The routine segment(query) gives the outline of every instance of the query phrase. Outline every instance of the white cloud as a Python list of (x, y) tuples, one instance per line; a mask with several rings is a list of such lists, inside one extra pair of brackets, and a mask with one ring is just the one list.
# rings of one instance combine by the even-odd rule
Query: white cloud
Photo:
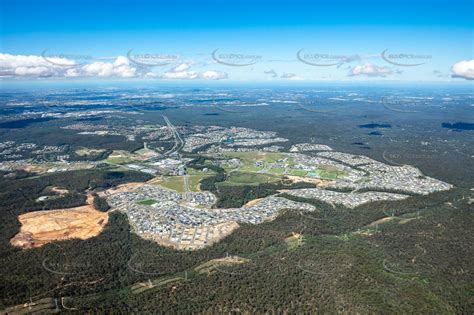
[(153, 72), (150, 71), (150, 72), (145, 73), (144, 76), (146, 78), (156, 78), (157, 76), (157, 74)]
[[(0, 53), (0, 76), (32, 76), (43, 77), (52, 76), (61, 71), (61, 67), (49, 62), (40, 56), (13, 55)], [(70, 64), (74, 63), (64, 58), (51, 58), (51, 61), (59, 64)]]
[(135, 67), (131, 67), (127, 58), (123, 56), (118, 56), (113, 63), (109, 62), (95, 62), (82, 66), (79, 70), (80, 76), (89, 76), (108, 77), (112, 77), (131, 78), (136, 76), (137, 69)]
[[(138, 67), (131, 64), (128, 58), (124, 56), (119, 56), (112, 60), (107, 60), (95, 61), (84, 64), (79, 64), (70, 59), (59, 57), (33, 56), (4, 54), (0, 54), (0, 77), (6, 78), (23, 77), (29, 77), (38, 78), (42, 77), (75, 78), (87, 78), (91, 77), (102, 78), (133, 78), (137, 77), (148, 78), (156, 78), (157, 75), (145, 67)], [(181, 63), (163, 74), (160, 78), (169, 79), (189, 79), (218, 80), (227, 78), (228, 74), (224, 72), (209, 70), (201, 72), (195, 71), (190, 71), (191, 63)]]
[(224, 72), (211, 70), (209, 70), (200, 74), (200, 78), (202, 79), (209, 80), (215, 80), (226, 79), (228, 78), (228, 74)]
[(44, 66), (39, 66), (27, 67), (19, 66), (21, 67), (16, 67), (14, 70), (14, 74), (17, 76), (31, 76), (48, 77), (53, 75), (54, 74), (52, 70)]
[(174, 67), (171, 71), (174, 72), (182, 72), (188, 70), (190, 68), (190, 64), (186, 63), (181, 63), (183, 64), (180, 64)]
[(77, 69), (72, 68), (74, 69), (70, 69), (66, 70), (65, 74), (63, 75), (66, 77), (78, 77), (79, 75), (78, 71), (77, 70)]
[(392, 74), (393, 74), (393, 72), (390, 68), (386, 67), (380, 67), (376, 65), (368, 63), (363, 65), (358, 65), (350, 69), (348, 76), (356, 76), (365, 75), (371, 77), (386, 77)]
[(162, 78), (167, 79), (197, 79), (199, 76), (197, 72), (193, 71), (181, 71), (177, 72), (169, 71), (167, 72), (165, 72), (162, 76)]
[(474, 60), (465, 60), (457, 63), (453, 65), (451, 69), (452, 73), (452, 77), (459, 78), (463, 78), (467, 80), (474, 80)]
[(128, 78), (135, 77), (139, 75), (149, 75), (136, 72), (138, 68), (131, 67), (127, 58), (123, 56), (118, 56), (114, 62), (94, 62), (83, 65), (76, 64), (74, 60), (56, 57), (32, 56), (4, 54), (0, 53), (0, 76), (17, 77), (113, 77)]
[(183, 63), (178, 65), (166, 72), (161, 76), (164, 79), (168, 79), (191, 80), (197, 79), (210, 80), (215, 80), (226, 79), (228, 78), (228, 74), (224, 72), (209, 70), (203, 72), (191, 71), (187, 71), (191, 68), (189, 63)]
[(85, 75), (87, 76), (91, 76), (108, 77), (112, 76), (113, 70), (113, 66), (111, 63), (103, 62), (93, 62), (93, 63), (85, 65), (80, 68), (80, 72)]

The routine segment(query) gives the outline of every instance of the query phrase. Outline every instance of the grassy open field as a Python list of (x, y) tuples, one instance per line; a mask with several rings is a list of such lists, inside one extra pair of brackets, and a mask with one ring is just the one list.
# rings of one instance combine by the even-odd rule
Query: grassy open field
[(259, 185), (257, 184), (276, 182), (280, 181), (282, 178), (279, 176), (268, 174), (255, 173), (247, 172), (240, 172), (236, 171), (230, 173), (226, 181), (221, 184), (234, 185)]
[(95, 149), (91, 148), (81, 147), (75, 151), (76, 154), (80, 156), (84, 156), (95, 155), (105, 152), (105, 149)]
[(205, 273), (210, 274), (215, 272), (219, 267), (223, 267), (241, 264), (245, 264), (251, 260), (241, 257), (237, 256), (229, 256), (223, 258), (213, 259), (202, 264), (196, 267), (194, 270), (200, 274)]
[(152, 184), (163, 186), (163, 187), (175, 190), (179, 192), (184, 192), (184, 181), (183, 176), (163, 176), (153, 180)]
[(201, 191), (200, 190), (199, 185), (201, 181), (205, 178), (207, 178), (216, 174), (217, 173), (211, 170), (204, 171), (196, 169), (191, 168), (187, 168), (187, 172), (189, 175), (189, 190), (195, 192)]
[[(212, 176), (216, 174), (213, 170), (209, 170), (205, 172), (204, 171), (191, 168), (187, 168), (187, 172), (189, 175), (189, 190), (195, 192), (201, 191), (199, 187), (201, 181), (205, 178)], [(155, 184), (168, 188), (175, 190), (179, 192), (184, 192), (184, 176), (163, 176), (155, 179), (150, 183)]]
[(129, 152), (121, 150), (114, 150), (108, 157), (106, 161), (111, 163), (118, 164), (123, 164), (132, 162), (133, 160), (132, 154), (129, 153)]
[(147, 199), (145, 200), (139, 201), (138, 204), (143, 205), (152, 205), (156, 203), (157, 203), (157, 201), (153, 199)]
[[(240, 160), (241, 164), (240, 166), (224, 166), (224, 169), (229, 172), (237, 170), (241, 172), (259, 172), (263, 171), (266, 173), (276, 175), (283, 175), (285, 174), (297, 176), (311, 176), (309, 174), (313, 173), (318, 177), (325, 179), (332, 180), (346, 175), (346, 173), (332, 166), (324, 165), (315, 166), (313, 170), (310, 171), (297, 169), (292, 169), (295, 165), (294, 158), (284, 153), (265, 152), (253, 151), (251, 152), (226, 152), (224, 155), (229, 158), (235, 158)], [(276, 163), (280, 165), (272, 164)]]
[(259, 160), (269, 162), (274, 162), (280, 159), (287, 157), (285, 153), (271, 152), (253, 151), (249, 151), (251, 152), (228, 152), (224, 153), (224, 155), (232, 158), (238, 158), (242, 160), (243, 161), (253, 162)]
[(209, 177), (209, 175), (190, 175), (189, 178), (189, 190), (195, 192), (201, 191), (200, 190), (200, 188), (199, 188), (201, 180), (205, 179), (203, 178)]
[(206, 171), (201, 170), (188, 167), (187, 170), (186, 170), (189, 175), (198, 175), (211, 176), (217, 174), (214, 171), (209, 169)]
[[(265, 183), (273, 183), (281, 181), (285, 175), (304, 176), (309, 176), (308, 173), (314, 173), (314, 177), (319, 178), (332, 180), (345, 175), (345, 173), (331, 166), (322, 165), (309, 172), (304, 170), (294, 169), (290, 169), (294, 164), (293, 158), (288, 156), (284, 153), (278, 153), (260, 152), (257, 151), (253, 152), (226, 152), (225, 156), (229, 158), (236, 158), (241, 161), (241, 165), (237, 167), (233, 166), (224, 167), (228, 175), (227, 180), (217, 185), (257, 185)], [(199, 184), (203, 179), (216, 174), (214, 171), (210, 170), (205, 171), (188, 167), (187, 172), (189, 176), (189, 191), (200, 191)], [(156, 179), (153, 183), (180, 192), (184, 192), (184, 180), (182, 176), (164, 176)], [(270, 167), (271, 163), (279, 163), (288, 165), (288, 168), (282, 167)], [(262, 165), (257, 166), (255, 162), (262, 162)]]
[(278, 168), (270, 168), (268, 171), (268, 173), (273, 174), (281, 174), (281, 175), (285, 173), (285, 169), (284, 168), (280, 168), (280, 167)]
[(139, 155), (153, 154), (154, 152), (155, 151), (148, 149), (142, 148), (140, 149), (135, 151), (132, 153)]
[(299, 176), (306, 176), (306, 175), (308, 172), (304, 170), (296, 169), (291, 169), (293, 170), (289, 170), (288, 174), (290, 175)]
[[(293, 160), (292, 158), (283, 153), (266, 152), (254, 151), (249, 152), (226, 152), (225, 156), (229, 158), (236, 158), (240, 160), (243, 164), (238, 169), (242, 171), (256, 172), (264, 169), (265, 165), (286, 159), (286, 163), (292, 164)], [(255, 162), (261, 162), (264, 164), (261, 166), (257, 166)], [(230, 167), (225, 170), (230, 170), (235, 169), (235, 167)]]
[(323, 165), (318, 167), (315, 171), (322, 179), (329, 179), (333, 180), (337, 178), (342, 177), (347, 175), (345, 172), (338, 169), (332, 166), (329, 166)]
[(105, 161), (110, 163), (117, 164), (124, 164), (128, 163), (145, 161), (156, 154), (155, 151), (148, 149), (142, 148), (131, 153), (127, 151), (121, 150), (114, 150), (108, 157)]
[(288, 249), (292, 250), (297, 248), (303, 245), (304, 244), (303, 235), (298, 233), (294, 233), (293, 231), (292, 235), (286, 238), (285, 241), (288, 247)]

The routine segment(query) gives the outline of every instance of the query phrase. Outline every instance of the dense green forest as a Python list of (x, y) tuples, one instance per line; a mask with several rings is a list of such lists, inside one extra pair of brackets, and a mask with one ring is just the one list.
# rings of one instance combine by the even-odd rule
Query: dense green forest
[[(102, 161), (114, 150), (135, 151), (145, 146), (163, 152), (173, 149), (174, 140), (130, 138), (132, 127), (151, 125), (165, 126), (164, 114), (177, 126), (235, 126), (274, 132), (290, 141), (279, 144), (286, 153), (293, 144), (304, 143), (326, 144), (337, 151), (359, 154), (393, 165), (414, 165), (425, 174), (454, 185), (454, 189), (425, 196), (413, 196), (401, 201), (375, 202), (350, 209), (317, 201), (284, 196), (289, 199), (307, 202), (317, 207), (315, 212), (303, 212), (287, 209), (273, 221), (255, 225), (243, 225), (218, 243), (197, 251), (176, 251), (135, 235), (125, 213), (111, 210), (104, 198), (94, 197), (94, 208), (108, 212), (109, 221), (100, 235), (86, 240), (73, 239), (50, 243), (38, 248), (23, 250), (11, 245), (10, 240), (20, 229), (18, 215), (29, 212), (85, 205), (87, 193), (96, 193), (122, 183), (147, 181), (151, 176), (98, 163), (95, 169), (41, 174), (22, 171), (0, 173), (0, 313), (15, 313), (12, 306), (27, 312), (45, 313), (50, 312), (86, 314), (119, 313), (148, 314), (263, 314), (474, 314), (474, 208), (472, 194), (474, 166), (472, 159), (472, 132), (442, 128), (444, 121), (471, 113), (470, 98), (450, 107), (449, 102), (421, 106), (418, 115), (388, 110), (381, 104), (368, 100), (382, 98), (395, 91), (398, 98), (400, 91), (370, 86), (356, 97), (366, 97), (368, 102), (352, 101), (356, 106), (340, 106), (332, 101), (320, 104), (323, 109), (340, 108), (333, 113), (313, 112), (286, 103), (273, 103), (269, 106), (242, 106), (237, 113), (214, 106), (194, 94), (210, 94), (210, 88), (200, 89), (189, 86), (189, 91), (168, 90), (175, 97), (143, 102), (135, 97), (133, 103), (117, 95), (112, 97), (110, 104), (62, 105), (62, 96), (52, 108), (32, 97), (33, 106), (1, 106), (0, 142), (13, 141), (17, 144), (34, 142), (39, 146), (58, 146), (70, 161)], [(212, 146), (208, 144), (182, 156), (193, 159), (186, 167), (212, 170), (214, 174), (201, 181), (201, 189), (213, 192), (219, 198), (216, 207), (238, 207), (253, 199), (271, 195), (280, 189), (312, 187), (309, 183), (292, 184), (285, 182), (247, 186), (219, 185), (227, 179), (225, 170), (213, 164), (214, 159), (196, 154)], [(254, 104), (255, 97), (287, 99), (287, 86), (281, 89), (232, 90), (226, 88), (218, 93), (233, 94), (230, 98), (217, 97), (211, 102), (241, 100), (245, 94), (254, 95), (244, 100)], [(33, 110), (60, 113), (84, 112), (105, 109), (116, 113), (80, 118), (13, 118), (18, 115), (30, 115)], [(79, 135), (79, 130), (60, 128), (79, 123), (124, 127), (120, 135)], [(245, 263), (219, 266), (202, 273), (197, 268), (218, 258), (235, 256), (247, 259)], [(39, 162), (57, 161), (57, 152), (38, 154), (26, 149), (20, 159), (32, 158)], [(104, 92), (85, 89), (63, 96), (67, 98), (77, 96), (102, 99)], [(390, 122), (391, 128), (369, 130), (359, 126), (382, 125)], [(456, 93), (440, 89), (437, 97), (456, 98)], [(101, 149), (86, 155), (77, 154), (81, 148)], [(314, 92), (298, 88), (293, 95), (310, 95)], [(288, 242), (293, 233), (303, 235), (299, 242)], [(330, 89), (333, 96), (342, 96), (339, 86)], [(54, 186), (68, 192), (61, 194), (52, 191)], [(410, 108), (417, 97), (408, 99)], [(3, 98), (19, 97), (15, 92)], [(3, 154), (0, 161), (12, 159)]]
[[(337, 313), (385, 313), (468, 314), (474, 312), (474, 268), (471, 261), (474, 256), (472, 228), (474, 213), (468, 182), (459, 182), (455, 189), (426, 196), (413, 196), (405, 200), (366, 204), (353, 209), (337, 207), (318, 201), (285, 196), (289, 199), (311, 203), (318, 209), (310, 213), (286, 210), (276, 220), (258, 225), (244, 225), (218, 243), (203, 249), (191, 252), (173, 250), (141, 238), (132, 232), (125, 214), (110, 211), (108, 224), (99, 236), (85, 240), (71, 240), (51, 243), (39, 248), (24, 250), (12, 247), (8, 241), (19, 231), (18, 215), (25, 212), (78, 206), (85, 203), (87, 192), (96, 192), (128, 182), (146, 181), (151, 177), (142, 173), (120, 170), (101, 163), (96, 169), (39, 175), (22, 171), (0, 174), (0, 309), (30, 302), (45, 301), (45, 307), (55, 312), (57, 301), (60, 312), (87, 313), (131, 312), (136, 313)], [(273, 195), (278, 189), (312, 187), (309, 183), (293, 184), (286, 182), (248, 186), (230, 186), (218, 185), (228, 177), (225, 171), (212, 163), (212, 159), (190, 154), (193, 159), (186, 167), (198, 169), (208, 168), (217, 173), (201, 181), (201, 189), (213, 192), (219, 198), (216, 207), (238, 207), (253, 199)], [(223, 266), (209, 273), (198, 273), (195, 268), (214, 259), (233, 255), (248, 259), (247, 264)], [(285, 240), (293, 233), (303, 234), (303, 242), (298, 246), (291, 248)], [(94, 207), (101, 211), (109, 211), (109, 206), (105, 199), (95, 196)], [(117, 139), (103, 153), (85, 159), (99, 160), (107, 156), (121, 141)], [(59, 195), (52, 191), (51, 186), (67, 189), (68, 193)], [(131, 150), (141, 147), (139, 143), (127, 143)], [(84, 160), (67, 147), (73, 159)], [(388, 217), (388, 221), (373, 225), (375, 221)], [(42, 201), (37, 200), (41, 196), (52, 197)]]
[[(305, 200), (317, 206), (317, 211), (309, 213), (294, 212), (290, 208), (273, 221), (257, 225), (244, 225), (222, 241), (208, 248), (191, 252), (176, 251), (143, 239), (132, 233), (125, 214), (111, 211), (108, 225), (99, 236), (86, 240), (71, 240), (51, 243), (39, 248), (24, 250), (11, 247), (9, 240), (19, 229), (17, 215), (29, 211), (79, 205), (85, 203), (85, 190), (96, 191), (131, 181), (144, 181), (150, 178), (140, 173), (116, 171), (112, 168), (51, 174), (39, 176), (21, 173), (1, 177), (1, 234), (0, 287), (2, 308), (46, 298), (63, 299), (62, 311), (82, 313), (112, 312), (157, 313), (298, 313), (302, 312), (391, 313), (472, 313), (474, 295), (472, 258), (474, 254), (471, 224), (474, 218), (474, 211), (467, 201), (470, 191), (460, 188), (423, 197), (411, 197), (403, 201), (376, 202), (353, 209), (332, 206), (321, 202)], [(263, 196), (282, 186), (261, 185), (253, 187), (240, 187), (236, 190), (218, 192), (221, 202), (241, 205), (248, 199)], [(234, 266), (224, 266), (208, 274), (196, 272), (194, 268), (210, 260), (228, 256), (246, 257), (250, 262)], [(39, 203), (34, 200), (52, 186), (66, 188), (70, 192), (60, 198)], [(284, 240), (294, 232), (303, 234), (303, 243), (291, 249)], [(217, 168), (213, 169), (219, 173), (206, 183), (211, 191), (225, 174)], [(391, 215), (393, 220), (374, 226), (370, 223)], [(193, 162), (190, 166), (198, 168), (203, 160)], [(108, 207), (98, 200), (96, 208)], [(135, 289), (139, 282), (144, 283), (140, 290)], [(158, 283), (147, 288), (146, 283)]]

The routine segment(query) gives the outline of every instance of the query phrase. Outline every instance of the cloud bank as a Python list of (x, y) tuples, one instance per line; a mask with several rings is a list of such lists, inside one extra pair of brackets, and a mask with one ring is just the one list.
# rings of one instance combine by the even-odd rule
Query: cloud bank
[(465, 60), (457, 63), (453, 65), (451, 69), (453, 78), (462, 78), (468, 80), (474, 80), (474, 60)]
[(229, 75), (225, 72), (223, 72), (212, 70), (208, 70), (203, 72), (191, 71), (190, 70), (191, 65), (188, 63), (183, 63), (174, 67), (168, 71), (164, 73), (161, 77), (164, 79), (179, 80), (193, 80), (197, 79), (210, 80), (216, 80), (227, 79)]
[(0, 77), (87, 77), (116, 78), (131, 78), (139, 76), (146, 76), (149, 72), (138, 71), (136, 67), (131, 66), (129, 60), (123, 56), (119, 56), (112, 62), (108, 62), (98, 61), (86, 64), (78, 64), (74, 61), (66, 58), (58, 57), (31, 56), (4, 54), (0, 53)]
[[(125, 56), (119, 56), (111, 61), (96, 61), (80, 64), (74, 60), (63, 57), (52, 57), (29, 55), (16, 55), (0, 53), (0, 78), (51, 78), (49, 77), (61, 78), (152, 78), (158, 76), (147, 67), (138, 66), (133, 63)], [(191, 65), (188, 63), (182, 63), (174, 67), (162, 75), (161, 78), (166, 79), (192, 79), (213, 80), (228, 79), (228, 74), (224, 72), (209, 70), (198, 72), (189, 70)]]
[(369, 63), (367, 63), (363, 65), (358, 65), (350, 69), (348, 76), (360, 76), (364, 75), (370, 77), (385, 77), (389, 76), (393, 74), (393, 72), (390, 68), (386, 67), (382, 67)]

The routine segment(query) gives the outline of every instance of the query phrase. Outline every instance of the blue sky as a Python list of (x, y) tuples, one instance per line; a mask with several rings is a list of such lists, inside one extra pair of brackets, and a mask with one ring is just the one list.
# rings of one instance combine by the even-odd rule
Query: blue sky
[(473, 77), (473, 1), (237, 1), (106, 1), (47, 1), (0, 0), (2, 4), (0, 53), (0, 76), (7, 80), (30, 79), (118, 79), (185, 80), (283, 81), (287, 80), (316, 81), (320, 80), (337, 81), (381, 80), (392, 81), (441, 81), (460, 82)]

